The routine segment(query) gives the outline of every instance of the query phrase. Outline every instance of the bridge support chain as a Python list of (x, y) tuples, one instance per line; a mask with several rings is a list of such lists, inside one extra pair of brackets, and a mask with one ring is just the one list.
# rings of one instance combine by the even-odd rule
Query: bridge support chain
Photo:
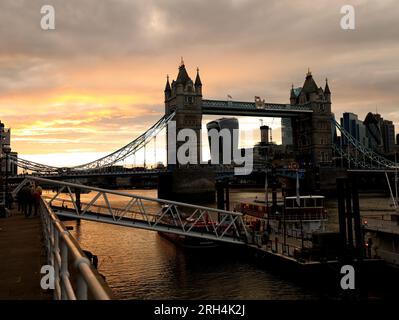
[(106, 156), (91, 162), (77, 166), (68, 168), (62, 167), (56, 167), (45, 165), (17, 157), (10, 157), (10, 161), (22, 169), (41, 174), (53, 175), (60, 174), (68, 174), (80, 172), (97, 171), (108, 168), (122, 161), (130, 156), (135, 154), (149, 143), (151, 139), (161, 132), (173, 118), (176, 112), (173, 112), (164, 116), (145, 132), (128, 144)]
[[(379, 168), (392, 169), (398, 167), (397, 163), (389, 160), (370, 149), (359, 141), (354, 137), (343, 127), (335, 120), (331, 119), (333, 126), (338, 129), (341, 133), (341, 145), (339, 146), (333, 142), (332, 146), (335, 152), (341, 156), (341, 165), (343, 165), (343, 158), (346, 158), (348, 169), (352, 166), (356, 168)], [(342, 145), (342, 138), (344, 137), (347, 143), (346, 147)]]

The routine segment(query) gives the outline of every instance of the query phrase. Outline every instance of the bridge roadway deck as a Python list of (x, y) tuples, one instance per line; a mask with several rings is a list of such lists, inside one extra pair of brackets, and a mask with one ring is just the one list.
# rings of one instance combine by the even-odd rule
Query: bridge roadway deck
[(42, 247), (42, 240), (41, 221), (39, 217), (25, 218), (22, 213), (18, 213), (16, 209), (12, 209), (9, 217), (0, 219), (0, 300), (51, 300), (52, 294), (47, 294), (40, 288), (40, 280), (41, 276), (40, 271), (42, 265), (45, 264), (44, 247)]

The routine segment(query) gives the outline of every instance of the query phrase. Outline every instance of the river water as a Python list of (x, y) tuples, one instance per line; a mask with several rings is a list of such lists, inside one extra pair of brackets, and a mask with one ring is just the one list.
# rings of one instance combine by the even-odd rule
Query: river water
[[(320, 298), (320, 293), (316, 290), (290, 279), (285, 278), (261, 264), (243, 258), (229, 251), (216, 254), (202, 250), (192, 250), (184, 249), (159, 236), (156, 232), (86, 221), (82, 220), (79, 226), (75, 221), (69, 221), (65, 223), (74, 227), (72, 233), (84, 249), (88, 250), (99, 257), (99, 270), (105, 277), (117, 299), (315, 299)], [(373, 195), (361, 195), (360, 200), (362, 214), (383, 214), (390, 210), (390, 201), (387, 196)], [(263, 198), (262, 190), (246, 190), (232, 189), (230, 196), (231, 203), (246, 199)], [(329, 200), (327, 204), (329, 215), (328, 229), (338, 229), (337, 205), (336, 200)], [(143, 196), (154, 197), (158, 196), (156, 190), (130, 190), (126, 192)], [(82, 194), (82, 202), (86, 202), (92, 195)], [(119, 200), (110, 196), (110, 202), (116, 205)]]

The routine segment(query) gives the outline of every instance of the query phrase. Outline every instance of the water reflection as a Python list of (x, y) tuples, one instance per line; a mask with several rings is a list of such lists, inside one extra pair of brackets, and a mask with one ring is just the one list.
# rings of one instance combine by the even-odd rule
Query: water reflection
[[(106, 278), (117, 298), (122, 299), (306, 299), (319, 298), (319, 292), (282, 277), (262, 266), (241, 257), (230, 250), (214, 253), (207, 251), (196, 250), (192, 251), (178, 247), (160, 236), (155, 232), (92, 222), (82, 220), (80, 226), (75, 222), (66, 222), (75, 227), (72, 232), (84, 249), (89, 250), (99, 256), (99, 270)], [(379, 210), (389, 209), (389, 198), (376, 196), (361, 197), (362, 210), (366, 213), (374, 213), (378, 214)], [(244, 199), (265, 197), (261, 190), (231, 190), (231, 203)], [(328, 203), (329, 211), (328, 229), (338, 229), (337, 202), (331, 199)], [(150, 197), (156, 197), (156, 190), (135, 190), (127, 192)], [(120, 199), (110, 196), (110, 202), (115, 205)], [(90, 195), (82, 194), (82, 203), (90, 199)]]

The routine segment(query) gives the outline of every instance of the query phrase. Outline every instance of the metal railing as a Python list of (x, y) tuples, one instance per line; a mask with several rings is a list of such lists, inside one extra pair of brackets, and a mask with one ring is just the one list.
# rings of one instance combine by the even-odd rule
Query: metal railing
[(371, 216), (363, 218), (364, 228), (369, 231), (377, 231), (390, 233), (395, 234), (399, 234), (399, 221), (392, 221), (390, 215), (385, 215), (380, 218), (376, 217), (371, 217)]
[(41, 198), (40, 212), (43, 228), (44, 238), (47, 256), (47, 263), (54, 268), (54, 291), (53, 298), (56, 300), (85, 300), (89, 299), (106, 300), (111, 300), (111, 291), (108, 286), (91, 263), (82, 250), (79, 245), (55, 214), (49, 205)]
[(269, 239), (265, 244), (267, 252), (268, 251), (285, 256), (291, 257), (292, 258), (296, 258), (296, 255), (300, 255), (300, 254), (304, 248), (309, 248), (305, 246), (301, 247), (300, 245), (297, 245), (285, 243), (280, 239), (279, 240), (281, 241), (277, 241), (274, 239)]

